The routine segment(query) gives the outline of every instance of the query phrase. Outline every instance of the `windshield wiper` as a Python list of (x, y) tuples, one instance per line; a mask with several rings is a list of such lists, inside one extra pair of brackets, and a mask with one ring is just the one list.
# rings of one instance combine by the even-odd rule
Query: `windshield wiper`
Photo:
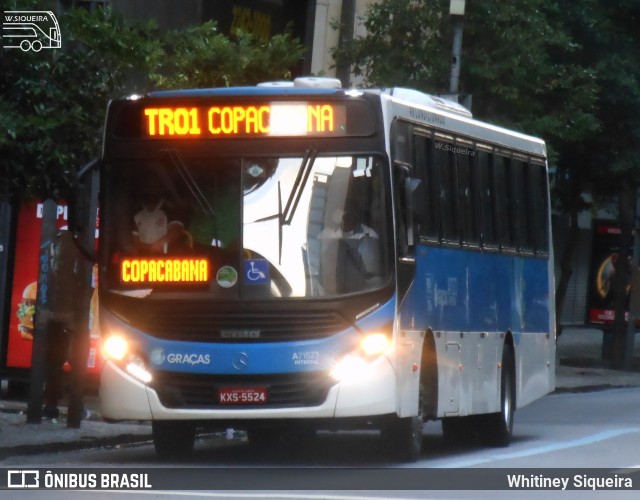
[(213, 209), (195, 181), (181, 159), (177, 152), (173, 150), (166, 150), (165, 152), (169, 157), (172, 163), (182, 178), (187, 188), (203, 213), (209, 215), (213, 214)]
[(279, 245), (279, 263), (281, 265), (283, 225), (290, 225), (306, 183), (316, 159), (318, 151), (307, 149), (301, 163), (295, 180), (283, 212), (282, 207), (281, 185), (278, 180), (278, 213), (273, 215), (261, 218), (254, 221), (254, 223), (277, 219), (279, 223), (278, 231)]
[(303, 158), (286, 204), (282, 216), (282, 223), (289, 225), (297, 208), (301, 196), (317, 156), (317, 151), (313, 150), (307, 149)]

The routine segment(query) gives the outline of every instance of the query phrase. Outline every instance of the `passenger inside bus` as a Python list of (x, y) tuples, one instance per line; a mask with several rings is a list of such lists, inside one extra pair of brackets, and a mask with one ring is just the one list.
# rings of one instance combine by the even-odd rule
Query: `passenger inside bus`
[(325, 227), (318, 237), (321, 242), (320, 274), (325, 293), (348, 293), (376, 287), (380, 284), (382, 273), (381, 253), (379, 237), (377, 232), (362, 221), (365, 219), (363, 210), (359, 210), (355, 207), (350, 207), (345, 210), (337, 209), (330, 220), (341, 220), (340, 227)]
[(362, 211), (358, 211), (354, 208), (349, 208), (344, 212), (342, 223), (342, 237), (348, 240), (352, 240), (352, 246), (354, 246), (363, 262), (367, 280), (381, 275), (381, 264), (380, 245), (378, 233), (372, 228), (362, 223), (363, 217)]
[(134, 247), (138, 253), (149, 254), (165, 254), (172, 250), (172, 246), (180, 240), (184, 233), (184, 224), (179, 215), (179, 210), (174, 207), (167, 201), (162, 182), (154, 172), (147, 170), (139, 178), (139, 206), (132, 219), (132, 231)]

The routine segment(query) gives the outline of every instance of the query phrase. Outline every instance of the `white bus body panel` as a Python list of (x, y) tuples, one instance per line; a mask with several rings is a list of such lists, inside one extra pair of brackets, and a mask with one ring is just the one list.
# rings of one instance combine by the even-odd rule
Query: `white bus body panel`
[(100, 408), (101, 415), (107, 419), (150, 420), (152, 416), (146, 386), (123, 371), (110, 361), (106, 361), (102, 368), (99, 394)]
[(555, 336), (542, 333), (529, 333), (520, 335), (520, 342), (515, 345), (516, 371), (516, 382), (517, 408), (523, 407), (555, 389), (555, 347), (551, 343), (555, 344)]
[(453, 416), (462, 416), (480, 413), (492, 413), (499, 411), (500, 371), (498, 365), (502, 350), (497, 347), (500, 340), (498, 334), (448, 332), (444, 333), (436, 332), (435, 341), (438, 366), (438, 417)]
[[(436, 336), (436, 347), (438, 363), (438, 417), (471, 415), (498, 412), (500, 408), (501, 361), (504, 345), (504, 334), (463, 333), (462, 338), (460, 332), (447, 332)], [(555, 389), (555, 349), (550, 345), (552, 336), (542, 332), (538, 333), (515, 334), (516, 391), (517, 407), (521, 408)]]
[(105, 363), (101, 377), (100, 402), (102, 415), (107, 419), (148, 420), (195, 420), (298, 418), (323, 418), (368, 416), (396, 413), (396, 376), (389, 360), (385, 357), (380, 357), (370, 365), (367, 377), (347, 382), (336, 383), (329, 391), (325, 402), (321, 405), (313, 407), (249, 409), (231, 407), (223, 409), (179, 409), (167, 408), (162, 405), (155, 390), (146, 386), (132, 377), (110, 361)]

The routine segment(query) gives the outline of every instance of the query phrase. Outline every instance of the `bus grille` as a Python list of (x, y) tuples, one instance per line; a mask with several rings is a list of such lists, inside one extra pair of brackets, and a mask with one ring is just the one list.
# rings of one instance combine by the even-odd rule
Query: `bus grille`
[[(329, 390), (336, 382), (325, 372), (246, 376), (214, 375), (165, 372), (156, 372), (151, 386), (157, 393), (162, 404), (167, 408), (180, 409), (214, 409), (255, 408), (310, 407), (320, 405), (325, 401)], [(268, 395), (268, 402), (260, 405), (251, 404), (243, 405), (221, 405), (218, 401), (218, 390), (227, 387), (259, 387), (267, 387)]]
[(302, 313), (298, 311), (251, 313), (244, 312), (210, 311), (193, 314), (165, 314), (159, 309), (152, 314), (138, 316), (144, 319), (144, 323), (135, 326), (158, 338), (177, 339), (184, 341), (231, 342), (257, 342), (294, 341), (324, 338), (335, 334), (348, 328), (350, 324), (340, 315), (333, 312), (314, 312), (306, 311)]

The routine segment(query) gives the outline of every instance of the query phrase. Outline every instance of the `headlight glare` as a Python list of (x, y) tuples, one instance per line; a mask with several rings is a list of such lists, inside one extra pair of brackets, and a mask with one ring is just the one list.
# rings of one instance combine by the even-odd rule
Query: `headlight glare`
[(331, 373), (332, 377), (340, 382), (352, 380), (356, 380), (369, 377), (372, 373), (372, 363), (381, 356), (388, 353), (392, 345), (389, 337), (383, 333), (375, 332), (366, 335), (362, 337), (357, 348), (353, 351), (345, 355), (337, 361)]
[(360, 343), (360, 347), (364, 353), (368, 356), (373, 356), (382, 354), (386, 352), (390, 346), (390, 342), (388, 337), (382, 333), (373, 333), (367, 335), (362, 339)]
[(331, 372), (331, 376), (335, 379), (339, 381), (351, 380), (359, 378), (363, 376), (368, 372), (369, 364), (362, 357), (355, 355), (347, 355), (339, 361)]
[(129, 361), (126, 366), (126, 371), (135, 378), (146, 384), (150, 383), (153, 378), (151, 373), (147, 369), (144, 361), (137, 356), (132, 354)]
[(104, 341), (102, 345), (103, 352), (106, 358), (118, 361), (123, 360), (129, 350), (128, 342), (124, 337), (118, 334), (114, 334), (107, 337)]

